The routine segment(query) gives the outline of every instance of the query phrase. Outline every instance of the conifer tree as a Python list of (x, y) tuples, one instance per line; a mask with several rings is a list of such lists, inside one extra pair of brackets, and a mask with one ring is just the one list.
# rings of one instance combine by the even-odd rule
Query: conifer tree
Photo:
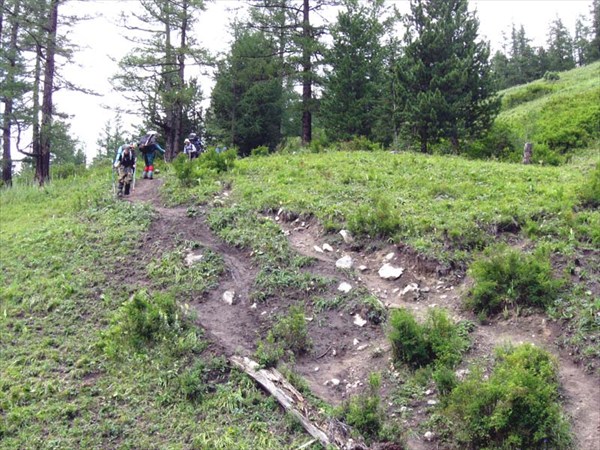
[(411, 0), (411, 12), (407, 19), (407, 32), (405, 36), (405, 49), (396, 71), (402, 87), (400, 125), (404, 132), (418, 140), (422, 152), (428, 152), (432, 144), (444, 139), (450, 142), (454, 151), (459, 151), (461, 141), (480, 135), (488, 129), (499, 109), (499, 100), (495, 96), (496, 91), (492, 81), (489, 59), (489, 43), (478, 40), (478, 21), (474, 14), (468, 11), (468, 0)]
[(137, 105), (137, 112), (143, 114), (147, 128), (158, 128), (162, 137), (166, 140), (166, 159), (170, 160), (181, 150), (183, 142), (184, 111), (193, 110), (192, 104), (201, 102), (201, 92), (195, 82), (186, 79), (186, 59), (193, 57), (200, 64), (205, 63), (202, 50), (198, 49), (191, 35), (191, 27), (198, 12), (204, 9), (204, 0), (183, 0), (176, 2), (169, 0), (140, 0), (141, 11), (125, 18), (124, 28), (136, 32), (144, 31), (142, 36), (130, 38), (138, 45), (119, 62), (120, 72), (113, 76), (113, 84), (116, 89), (124, 93), (128, 99)]
[(338, 14), (337, 22), (332, 29), (333, 42), (332, 47), (327, 53), (327, 62), (330, 68), (325, 80), (320, 109), (322, 123), (329, 137), (336, 140), (348, 139), (354, 136), (363, 136), (373, 139), (377, 116), (382, 97), (384, 62), (384, 52), (381, 42), (385, 29), (380, 20), (384, 5), (384, 0), (376, 0), (368, 5), (361, 4), (356, 0), (350, 0), (345, 3), (346, 9)]
[(563, 23), (561, 19), (557, 17), (551, 24), (548, 35), (548, 47), (547, 54), (549, 69), (555, 71), (560, 71), (569, 70), (575, 67), (574, 53), (573, 48), (573, 41), (568, 30)]
[(277, 58), (265, 58), (265, 55), (275, 54), (277, 46), (262, 32), (245, 30), (234, 24), (235, 39), (227, 58), (219, 62), (216, 77), (216, 83), (211, 96), (211, 106), (207, 121), (213, 135), (236, 146), (242, 155), (248, 155), (252, 149), (262, 145), (273, 149), (280, 140), (281, 107), (282, 89), (277, 73), (279, 66)]

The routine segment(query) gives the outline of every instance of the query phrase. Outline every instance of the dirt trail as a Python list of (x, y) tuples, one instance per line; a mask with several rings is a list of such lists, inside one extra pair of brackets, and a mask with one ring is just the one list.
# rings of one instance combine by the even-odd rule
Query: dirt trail
[[(279, 311), (275, 305), (253, 307), (248, 296), (258, 271), (248, 253), (223, 243), (207, 228), (202, 211), (190, 218), (185, 207), (168, 208), (161, 204), (158, 189), (162, 180), (139, 180), (130, 201), (150, 202), (157, 213), (149, 232), (150, 238), (163, 250), (172, 249), (179, 240), (192, 240), (221, 255), (227, 268), (218, 288), (202, 298), (189, 299), (189, 303), (198, 312), (198, 322), (211, 338), (229, 354), (252, 355), (259, 334)], [(325, 236), (317, 223), (281, 223), (292, 247), (299, 253), (313, 257), (317, 262), (309, 269), (313, 273), (349, 283), (353, 288), (364, 287), (380, 299), (388, 308), (407, 307), (423, 318), (429, 307), (445, 307), (455, 319), (468, 319), (475, 322), (475, 318), (461, 309), (459, 301), (466, 288), (466, 281), (454, 275), (440, 277), (424, 269), (423, 265), (393, 245), (370, 252), (355, 252), (338, 237)], [(363, 389), (371, 372), (385, 372), (390, 366), (391, 351), (381, 327), (368, 324), (362, 327), (354, 324), (356, 310), (351, 312), (324, 312), (308, 323), (314, 346), (312, 353), (296, 360), (295, 370), (305, 378), (316, 395), (333, 404), (338, 404), (350, 395)], [(563, 403), (572, 420), (578, 450), (597, 450), (600, 445), (600, 381), (573, 363), (568, 355), (562, 354), (554, 343), (560, 330), (541, 315), (532, 315), (477, 327), (472, 336), (474, 344), (469, 357), (491, 356), (494, 347), (504, 342), (531, 342), (552, 352), (559, 359)], [(404, 274), (396, 281), (382, 280), (376, 272), (391, 252), (390, 264), (406, 268)], [(351, 255), (355, 262), (353, 267), (366, 266), (367, 270), (348, 273), (335, 269), (335, 261), (343, 255)], [(414, 426), (427, 417), (427, 400), (435, 397), (429, 397), (412, 406), (414, 414), (405, 426)], [(419, 433), (413, 433), (408, 440), (408, 448), (430, 450), (440, 448), (438, 443), (425, 441)], [(230, 307), (222, 301), (222, 293), (233, 289), (240, 302)], [(402, 290), (412, 283), (418, 285), (419, 295), (412, 292), (401, 295)], [(327, 240), (335, 250), (330, 253), (317, 251)]]

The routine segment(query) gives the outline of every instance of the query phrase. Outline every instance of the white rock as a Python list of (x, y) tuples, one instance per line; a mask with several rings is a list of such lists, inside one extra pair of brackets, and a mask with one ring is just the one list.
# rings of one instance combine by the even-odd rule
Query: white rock
[(438, 403), (437, 401), (432, 399), (433, 400), (428, 400), (427, 403), (428, 405), (432, 406), (437, 404)]
[(337, 351), (334, 349), (332, 349), (332, 353), (331, 351), (332, 356), (336, 356), (337, 355)]
[(368, 344), (365, 344), (361, 345), (357, 347), (357, 351), (361, 351), (365, 350), (368, 346)]
[(395, 267), (387, 263), (386, 262), (379, 270), (379, 276), (384, 279), (396, 279), (400, 277), (404, 271), (404, 269), (402, 268)]
[(418, 285), (415, 283), (410, 283), (401, 291), (400, 295), (404, 296), (409, 293), (413, 292), (418, 293), (419, 289)]
[(354, 324), (360, 326), (358, 327), (362, 327), (368, 322), (362, 318), (359, 314), (356, 314), (354, 317)]
[(336, 378), (334, 378), (330, 380), (331, 384), (334, 386), (338, 386), (340, 384), (340, 380)]
[(253, 310), (256, 310), (257, 308), (257, 303), (253, 303), (250, 308)]
[(392, 253), (388, 253), (384, 258), (384, 261), (388, 262), (392, 260), (395, 256), (395, 253), (391, 252)]
[(325, 243), (324, 245), (323, 243), (322, 249), (327, 252), (333, 252), (333, 248), (329, 244)]
[(315, 244), (314, 249), (317, 253), (324, 253), (323, 249), (320, 247), (316, 245)]
[(353, 260), (350, 255), (346, 255), (336, 261), (336, 267), (343, 269), (348, 269), (352, 268), (353, 264)]
[(351, 291), (352, 290), (352, 286), (348, 283), (347, 282), (343, 282), (337, 287), (338, 291), (340, 291), (344, 293), (347, 293)]
[(352, 236), (349, 231), (345, 230), (342, 230), (339, 232), (343, 239), (346, 244), (350, 244), (354, 242), (354, 240)]
[(353, 343), (354, 346), (358, 345), (360, 341), (356, 338), (354, 338)]
[(235, 291), (231, 290), (229, 290), (224, 292), (222, 297), (224, 302), (230, 305), (234, 305), (236, 302), (237, 304), (236, 300)]
[(367, 270), (368, 268), (368, 267), (364, 265), (361, 265), (357, 268), (362, 272), (363, 272)]
[(190, 253), (185, 258), (185, 264), (189, 267), (195, 264), (204, 258), (202, 254), (198, 254)]
[(430, 389), (429, 389), (425, 391), (425, 395), (432, 395), (434, 391)]
[(315, 367), (314, 370), (314, 372), (318, 372), (319, 371), (319, 367)]
[(424, 434), (424, 438), (428, 441), (430, 442), (435, 438), (435, 434), (433, 432), (429, 431), (428, 431)]

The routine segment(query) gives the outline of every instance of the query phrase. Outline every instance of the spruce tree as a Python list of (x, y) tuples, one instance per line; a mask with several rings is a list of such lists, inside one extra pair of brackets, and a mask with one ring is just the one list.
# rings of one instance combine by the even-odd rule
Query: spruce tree
[(474, 14), (468, 11), (468, 0), (411, 0), (411, 12), (407, 18), (407, 32), (405, 36), (405, 49), (397, 69), (398, 76), (402, 87), (400, 125), (404, 132), (418, 140), (422, 152), (428, 152), (432, 144), (444, 139), (450, 142), (454, 151), (459, 151), (461, 141), (479, 136), (489, 128), (499, 109), (499, 101), (492, 78), (489, 60), (489, 43), (478, 40), (478, 21)]
[(321, 120), (328, 136), (332, 139), (348, 139), (355, 136), (363, 136), (373, 139), (379, 105), (382, 99), (382, 83), (384, 67), (384, 52), (380, 42), (384, 32), (384, 27), (380, 20), (384, 4), (384, 0), (376, 0), (368, 5), (361, 4), (356, 0), (346, 1), (346, 9), (338, 14), (337, 22), (332, 29), (333, 43), (331, 48), (326, 54), (326, 60), (330, 68), (326, 77), (320, 109)]
[(573, 41), (567, 29), (560, 18), (557, 17), (551, 24), (548, 35), (548, 49), (547, 53), (549, 69), (555, 71), (560, 71), (569, 70), (575, 67), (575, 63), (573, 45)]

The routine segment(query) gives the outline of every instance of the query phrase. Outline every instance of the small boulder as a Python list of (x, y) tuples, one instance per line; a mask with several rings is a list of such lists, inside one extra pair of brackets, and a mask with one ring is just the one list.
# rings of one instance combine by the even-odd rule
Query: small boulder
[(235, 291), (231, 290), (229, 290), (224, 292), (222, 297), (223, 301), (229, 305), (233, 305), (237, 303), (237, 301)]
[(346, 255), (336, 261), (336, 266), (337, 268), (346, 269), (351, 269), (353, 265), (353, 260), (350, 255)]
[(315, 244), (314, 249), (317, 253), (324, 253), (323, 249), (320, 247), (316, 245)]
[(338, 287), (338, 291), (345, 293), (347, 293), (351, 291), (352, 290), (352, 286), (348, 283), (346, 282), (342, 282)]
[(198, 254), (190, 253), (185, 258), (185, 262), (186, 266), (190, 267), (203, 259), (203, 255), (202, 254)]
[(329, 244), (325, 243), (324, 245), (323, 243), (322, 249), (326, 252), (333, 252), (333, 248)]
[(400, 277), (404, 271), (404, 269), (399, 267), (395, 267), (388, 263), (385, 263), (379, 270), (379, 276), (384, 279), (388, 279), (394, 280)]
[(367, 321), (364, 319), (358, 314), (357, 313), (354, 317), (354, 324), (360, 327), (363, 327), (365, 324), (366, 326)]
[(355, 241), (354, 240), (352, 236), (349, 231), (345, 230), (342, 230), (339, 232), (343, 239), (346, 244), (351, 244)]

